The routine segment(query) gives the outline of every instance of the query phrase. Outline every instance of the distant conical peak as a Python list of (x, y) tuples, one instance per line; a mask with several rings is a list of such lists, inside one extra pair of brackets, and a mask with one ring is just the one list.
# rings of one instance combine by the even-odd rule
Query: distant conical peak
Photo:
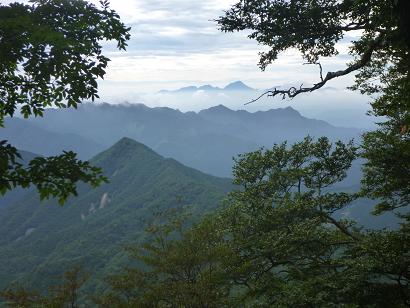
[(289, 114), (290, 114), (300, 115), (300, 113), (296, 110), (290, 106), (284, 108), (280, 108), (277, 110), (280, 110)]
[(247, 85), (243, 82), (239, 80), (235, 81), (228, 84), (223, 88), (218, 87), (210, 84), (206, 84), (197, 86), (191, 85), (182, 87), (178, 89), (174, 90), (160, 90), (159, 93), (176, 92), (195, 92), (199, 90), (208, 91), (229, 91), (233, 90), (234, 91), (251, 90), (255, 90)]
[(242, 85), (240, 86), (246, 85), (241, 81), (235, 81), (228, 84), (229, 85)]
[(230, 83), (226, 86), (225, 86), (224, 90), (253, 90), (252, 88), (248, 86), (244, 83), (241, 81), (237, 81)]
[(217, 111), (234, 111), (225, 106), (221, 104), (218, 105), (214, 106), (209, 108), (208, 110)]

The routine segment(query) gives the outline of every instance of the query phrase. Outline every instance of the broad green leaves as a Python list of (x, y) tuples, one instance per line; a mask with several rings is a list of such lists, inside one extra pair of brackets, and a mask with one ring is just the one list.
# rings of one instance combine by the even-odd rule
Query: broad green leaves
[[(43, 116), (45, 108), (52, 107), (63, 108), (76, 107), (82, 100), (98, 98), (97, 89), (97, 78), (103, 78), (109, 59), (103, 55), (101, 42), (107, 40), (116, 40), (118, 49), (125, 49), (126, 43), (130, 36), (129, 29), (120, 20), (116, 12), (110, 9), (107, 1), (101, 1), (101, 9), (85, 1), (57, 0), (37, 0), (29, 4), (13, 3), (9, 5), (0, 5), (0, 127), (4, 122), (4, 116), (14, 116), (17, 111), (26, 118), (30, 116)], [(82, 181), (95, 186), (106, 180), (101, 174), (101, 170), (92, 166), (88, 163), (77, 160), (74, 153), (68, 152), (59, 156), (35, 159), (24, 166), (18, 161), (19, 155), (15, 148), (3, 141), (0, 145), (0, 193), (4, 194), (10, 189), (20, 186), (24, 188), (33, 185), (38, 189), (41, 199), (52, 197), (56, 197), (62, 205), (70, 195), (76, 195), (76, 182)]]
[(34, 1), (29, 5), (20, 4), (16, 3), (0, 7), (0, 72), (0, 86), (1, 100), (0, 119), (7, 115), (13, 116), (18, 106), (24, 117), (32, 115), (41, 116), (45, 107), (76, 107), (84, 98), (93, 100), (98, 97), (97, 92), (97, 78), (103, 78), (109, 59), (102, 54), (101, 40), (116, 40), (119, 49), (125, 49), (126, 43), (130, 36), (128, 30), (120, 20), (118, 15), (105, 4), (101, 10), (86, 1), (54, 0), (55, 1)]
[(89, 162), (80, 161), (76, 158), (76, 154), (72, 152), (65, 152), (61, 155), (52, 157), (38, 157), (25, 164), (21, 160), (19, 153), (15, 148), (3, 141), (0, 148), (2, 152), (0, 156), (2, 158), (1, 167), (0, 194), (4, 195), (7, 191), (19, 186), (23, 188), (27, 188), (31, 185), (35, 186), (39, 192), (41, 200), (51, 198), (49, 197), (57, 198), (61, 206), (65, 202), (70, 195), (77, 195), (76, 184), (79, 181), (87, 183), (94, 187), (108, 180), (102, 176), (100, 168), (91, 166)]

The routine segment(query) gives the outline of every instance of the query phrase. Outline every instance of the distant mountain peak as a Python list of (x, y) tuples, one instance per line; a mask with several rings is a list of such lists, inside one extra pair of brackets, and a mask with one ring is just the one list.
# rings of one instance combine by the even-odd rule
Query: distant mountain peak
[(221, 88), (207, 84), (199, 86), (187, 86), (174, 90), (161, 90), (157, 93), (187, 93), (199, 91), (251, 91), (256, 90), (246, 85), (244, 82), (240, 81), (235, 81), (230, 83), (223, 88)]
[(290, 106), (287, 107), (275, 109), (271, 109), (267, 111), (269, 112), (270, 111), (277, 112), (275, 113), (279, 112), (283, 114), (285, 114), (297, 116), (301, 116), (300, 112), (296, 110)]
[(212, 86), (213, 85), (206, 84), (208, 85), (203, 85), (197, 88), (198, 90), (213, 91), (217, 90), (221, 90), (220, 88)]
[(254, 89), (248, 86), (244, 83), (241, 81), (237, 81), (233, 82), (224, 87), (224, 90), (230, 90), (230, 91), (234, 90), (238, 91), (239, 90), (254, 90)]
[(207, 111), (223, 112), (230, 112), (234, 111), (225, 106), (221, 104), (214, 106), (204, 110), (203, 111), (209, 110)]
[(137, 149), (144, 148), (144, 149), (152, 151), (150, 148), (143, 144), (131, 138), (127, 137), (123, 137), (112, 146), (113, 147), (125, 147), (133, 149)]
[(113, 145), (116, 146), (137, 146), (141, 145), (144, 146), (144, 145), (138, 142), (131, 138), (127, 137), (122, 137), (118, 142)]

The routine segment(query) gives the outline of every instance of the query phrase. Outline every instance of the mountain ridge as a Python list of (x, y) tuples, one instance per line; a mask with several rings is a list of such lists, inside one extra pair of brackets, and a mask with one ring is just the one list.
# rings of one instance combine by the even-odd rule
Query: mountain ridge
[(0, 131), (0, 140), (4, 139), (7, 140), (20, 150), (35, 153), (46, 156), (49, 156), (61, 154), (64, 150), (68, 151), (72, 150), (78, 154), (79, 158), (84, 159), (88, 159), (103, 149), (105, 145), (102, 145), (90, 138), (86, 138), (80, 134), (63, 132), (55, 132), (51, 129), (46, 129), (30, 120), (15, 118), (6, 118), (4, 126)]
[(33, 122), (41, 128), (63, 134), (76, 134), (107, 147), (125, 136), (145, 144), (164, 157), (173, 158), (188, 166), (213, 175), (227, 177), (231, 176), (232, 158), (242, 153), (252, 151), (262, 147), (268, 147), (286, 140), (290, 143), (302, 140), (307, 134), (313, 137), (327, 136), (332, 140), (342, 139), (347, 140), (360, 135), (361, 130), (335, 127), (326, 122), (305, 117), (291, 107), (273, 109), (266, 111), (251, 112), (244, 110), (232, 110), (222, 105), (218, 105), (198, 112), (182, 112), (176, 109), (165, 107), (150, 108), (142, 104), (115, 105), (105, 104), (83, 104), (76, 110), (47, 110), (44, 117), (40, 119), (29, 119), (29, 123)]
[(157, 92), (159, 93), (177, 93), (186, 92), (207, 91), (217, 91), (221, 92), (226, 91), (255, 91), (257, 90), (251, 87), (250, 87), (243, 82), (238, 80), (239, 81), (234, 81), (229, 83), (223, 87), (218, 87), (208, 84), (197, 86), (189, 85), (191, 86), (186, 86), (173, 90), (166, 90), (164, 89)]
[(164, 158), (145, 145), (129, 138), (122, 138), (112, 146), (94, 157), (90, 162), (94, 165), (102, 167), (110, 182), (92, 190), (84, 185), (79, 185), (79, 197), (70, 199), (64, 207), (60, 207), (53, 199), (41, 204), (35, 192), (0, 211), (0, 231), (2, 235), (0, 239), (0, 289), (17, 280), (27, 286), (45, 288), (54, 282), (51, 277), (57, 277), (65, 270), (80, 264), (85, 265), (85, 270), (96, 274), (86, 287), (94, 289), (101, 286), (96, 282), (105, 275), (114, 271), (126, 257), (122, 246), (145, 239), (144, 230), (154, 218), (156, 212), (171, 209), (181, 209), (189, 207), (196, 218), (213, 209), (233, 187), (230, 180), (211, 176), (186, 166), (172, 159)]

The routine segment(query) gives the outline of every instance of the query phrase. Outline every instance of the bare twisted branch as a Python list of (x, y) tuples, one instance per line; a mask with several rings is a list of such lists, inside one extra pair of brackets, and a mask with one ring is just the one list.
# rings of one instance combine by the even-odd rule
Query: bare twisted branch
[(299, 88), (294, 87), (284, 90), (275, 88), (272, 90), (267, 91), (263, 93), (258, 97), (244, 104), (247, 105), (253, 103), (265, 96), (270, 97), (274, 97), (278, 95), (282, 96), (282, 99), (289, 98), (293, 98), (302, 93), (311, 92), (321, 88), (329, 81), (335, 78), (343, 76), (360, 69), (367, 65), (370, 61), (374, 51), (381, 46), (384, 36), (380, 35), (370, 44), (369, 48), (365, 51), (360, 59), (356, 62), (345, 69), (333, 72), (328, 72), (323, 79), (323, 71), (321, 63), (306, 63), (309, 64), (314, 64), (319, 66), (320, 70), (320, 75), (321, 81), (315, 84), (311, 87), (303, 87), (303, 83)]

